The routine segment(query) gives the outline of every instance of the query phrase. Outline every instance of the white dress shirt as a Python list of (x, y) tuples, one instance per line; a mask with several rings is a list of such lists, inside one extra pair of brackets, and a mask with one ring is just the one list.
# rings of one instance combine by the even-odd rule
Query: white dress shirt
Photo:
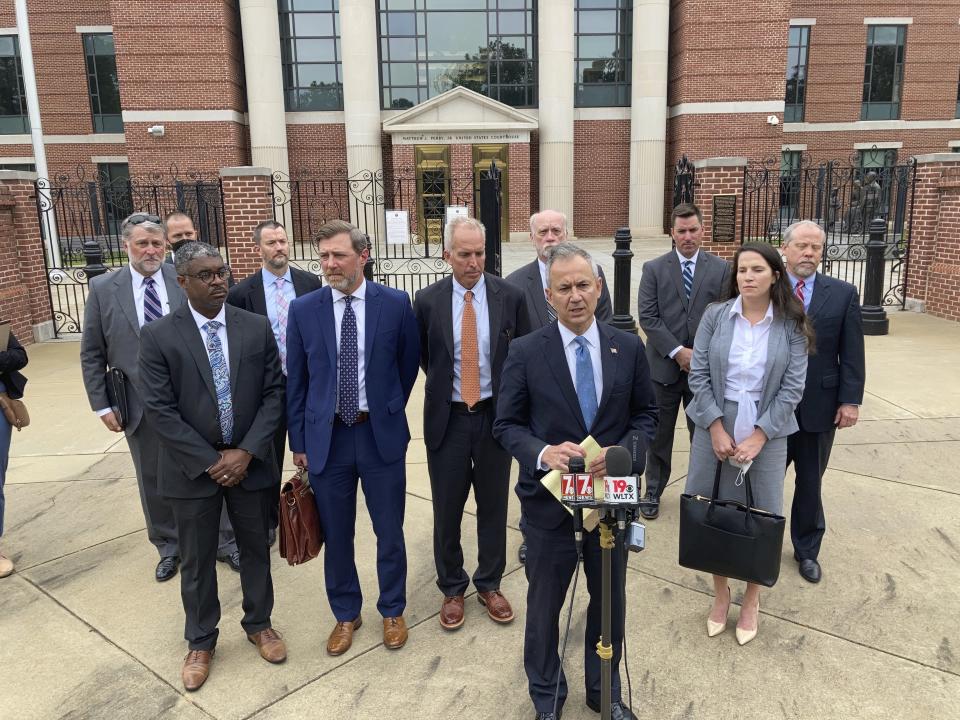
[[(226, 326), (226, 314), (224, 306), (213, 320), (217, 321), (221, 324), (216, 333), (220, 341), (229, 376), (229, 351)], [(206, 330), (203, 326), (212, 319), (198, 313), (190, 304), (190, 309), (193, 317), (196, 323), (209, 359), (210, 355), (210, 351), (207, 343), (208, 335)]]
[[(144, 301), (145, 287), (144, 283), (147, 278), (130, 265), (133, 293), (139, 326), (142, 328), (145, 323), (144, 306)], [(154, 281), (154, 287), (159, 298), (162, 311), (162, 315), (167, 315), (170, 311), (168, 295), (162, 271), (160, 269), (151, 276)]]
[(547, 279), (547, 267), (545, 262), (538, 257), (537, 261), (541, 279), (542, 286), (545, 290), (548, 286)]
[(282, 291), (289, 305), (296, 297), (291, 271), (289, 266), (284, 275), (278, 276), (263, 267), (261, 271), (265, 295), (267, 314), (274, 336), (279, 344), (280, 338), (280, 330), (276, 299), (276, 282), (279, 276), (284, 280)]
[[(490, 328), (488, 307), (486, 296), (485, 278), (482, 274), (479, 280), (472, 289), (473, 295), (472, 303), (477, 324), (480, 394), (480, 400), (492, 397), (492, 373), (490, 355)], [(453, 278), (452, 306), (454, 353), (454, 375), (452, 401), (463, 402), (460, 392), (461, 382), (461, 337), (462, 321), (465, 304), (465, 293), (468, 291)]]
[[(682, 274), (684, 263), (689, 262), (693, 263), (690, 269), (692, 274), (695, 278), (696, 265), (699, 255), (699, 248), (691, 258), (687, 258), (678, 251), (674, 250), (680, 262), (681, 274)], [(669, 358), (673, 359), (676, 355), (684, 347), (681, 343), (668, 354)]]
[(768, 351), (769, 334), (773, 319), (773, 303), (769, 302), (764, 318), (756, 324), (751, 324), (743, 314), (742, 296), (738, 296), (730, 310), (730, 315), (735, 317), (734, 331), (729, 353), (724, 396), (726, 400), (738, 402), (738, 411), (734, 429), (734, 441), (739, 444), (753, 433), (757, 416), (757, 405), (761, 396)]
[[(602, 360), (599, 331), (596, 319), (594, 317), (590, 326), (581, 336), (586, 340), (591, 361), (598, 405), (602, 397), (603, 388), (602, 369)], [(562, 324), (558, 323), (562, 343), (564, 350), (569, 372), (575, 389), (576, 389), (576, 353), (578, 346), (576, 341), (577, 335)], [(550, 468), (543, 463), (543, 454), (549, 446), (544, 446), (538, 456), (538, 467), (544, 471)]]
[[(358, 382), (359, 386), (358, 401), (358, 409), (362, 412), (369, 412), (365, 387), (365, 300), (366, 280), (363, 279), (359, 287), (351, 294), (353, 298), (351, 305), (355, 315), (357, 324), (358, 362)], [(346, 305), (344, 299), (346, 295), (337, 289), (331, 288), (332, 292), (335, 323), (335, 334), (337, 346), (338, 368), (338, 382), (337, 386), (339, 389), (339, 364), (341, 327)]]

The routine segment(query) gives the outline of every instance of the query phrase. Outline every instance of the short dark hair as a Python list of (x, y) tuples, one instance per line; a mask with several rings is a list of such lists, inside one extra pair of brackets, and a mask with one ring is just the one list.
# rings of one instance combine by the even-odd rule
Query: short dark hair
[(696, 216), (701, 226), (703, 222), (703, 218), (701, 210), (694, 203), (681, 203), (674, 208), (671, 214), (670, 228), (673, 229), (678, 218), (687, 218)]
[(192, 216), (184, 210), (175, 210), (165, 215), (162, 222), (164, 231), (167, 232), (167, 226), (169, 221), (177, 217), (183, 217), (191, 221), (191, 224), (194, 224)]
[(261, 240), (263, 230), (268, 229), (285, 229), (281, 223), (273, 219), (269, 219), (261, 222), (254, 228), (253, 237), (255, 244), (259, 245)]

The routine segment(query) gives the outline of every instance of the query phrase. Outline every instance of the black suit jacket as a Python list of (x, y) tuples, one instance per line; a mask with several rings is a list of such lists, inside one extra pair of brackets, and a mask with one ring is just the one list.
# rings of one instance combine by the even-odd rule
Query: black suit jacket
[(804, 394), (796, 412), (800, 429), (809, 432), (826, 432), (833, 428), (837, 408), (841, 404), (862, 404), (865, 382), (865, 357), (861, 310), (857, 288), (852, 284), (817, 272), (808, 313), (814, 324), (816, 335), (816, 352), (809, 357)]
[[(506, 281), (521, 289), (524, 293), (530, 328), (535, 329), (541, 328), (550, 324), (545, 295), (540, 273), (538, 260), (536, 258), (533, 262), (521, 267), (506, 277)], [(598, 275), (603, 281), (601, 293), (595, 313), (595, 317), (602, 322), (609, 323), (613, 317), (613, 312), (609, 288), (604, 274), (601, 267)]]
[(622, 445), (632, 453), (634, 474), (642, 474), (648, 445), (656, 430), (658, 413), (643, 344), (638, 336), (598, 323), (601, 344), (603, 391), (592, 427), (586, 428), (556, 322), (511, 343), (501, 379), (493, 436), (519, 461), (520, 471), (516, 491), (521, 501), (524, 517), (538, 527), (551, 530), (570, 520), (570, 515), (539, 481), (547, 473), (536, 468), (537, 458), (544, 446), (570, 441), (580, 443), (589, 433), (601, 446)]
[[(222, 441), (214, 381), (206, 349), (189, 307), (186, 303), (177, 310), (145, 326), (141, 333), (140, 356), (140, 383), (146, 416), (161, 440), (159, 467), (159, 490), (164, 496), (178, 498), (211, 497), (217, 490), (217, 484), (205, 471), (220, 457), (214, 446)], [(278, 482), (279, 476), (274, 457), (273, 438), (284, 407), (284, 394), (278, 349), (267, 318), (226, 305), (226, 324), (234, 421), (233, 444), (255, 456), (248, 466), (248, 474), (241, 484), (247, 490), (265, 489)]]
[[(267, 316), (267, 310), (262, 271), (258, 270), (230, 289), (226, 302), (234, 306), (260, 315)], [(300, 297), (314, 290), (320, 289), (322, 284), (318, 276), (291, 266), (290, 269), (296, 297)]]
[[(452, 301), (453, 295), (453, 277), (449, 276), (417, 292), (414, 305), (420, 336), (420, 365), (426, 375), (424, 414), (424, 438), (428, 449), (437, 451), (443, 440), (449, 419), (454, 383), (454, 343)], [(491, 273), (484, 273), (490, 331), (490, 346), (493, 400), (497, 397), (500, 377), (510, 342), (515, 338), (526, 334), (530, 329), (522, 291)]]

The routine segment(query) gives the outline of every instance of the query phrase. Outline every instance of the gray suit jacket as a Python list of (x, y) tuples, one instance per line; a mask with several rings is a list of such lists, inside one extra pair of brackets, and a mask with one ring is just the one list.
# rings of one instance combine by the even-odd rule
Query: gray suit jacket
[[(130, 417), (124, 431), (129, 436), (135, 432), (142, 417), (142, 404), (138, 387), (139, 381), (138, 353), (140, 341), (140, 330), (132, 288), (132, 276), (128, 265), (118, 270), (93, 278), (90, 282), (88, 296), (86, 301), (81, 349), (81, 367), (84, 385), (91, 408), (95, 411), (110, 407), (103, 375), (108, 368), (119, 368), (128, 377), (128, 401)], [(186, 303), (186, 298), (176, 279), (176, 273), (172, 265), (162, 264), (160, 270), (167, 292), (170, 313)]]
[[(537, 258), (533, 262), (521, 267), (506, 277), (506, 281), (523, 290), (525, 303), (531, 330), (547, 326), (551, 321), (548, 314), (547, 305)], [(595, 317), (602, 322), (609, 323), (613, 316), (612, 305), (607, 281), (601, 268), (598, 273), (603, 282), (601, 293), (595, 313)]]
[(669, 353), (679, 346), (691, 348), (704, 310), (708, 305), (726, 296), (730, 267), (729, 263), (716, 255), (700, 250), (695, 268), (693, 285), (689, 301), (687, 300), (682, 277), (682, 270), (676, 251), (671, 251), (644, 264), (638, 295), (638, 321), (647, 338), (646, 351), (652, 381), (663, 384), (671, 384), (680, 379), (681, 370), (676, 361), (669, 357)]
[[(775, 314), (769, 334), (766, 364), (756, 426), (763, 430), (768, 439), (788, 436), (798, 430), (795, 410), (802, 397), (805, 383), (808, 360), (805, 338), (794, 322)], [(694, 398), (686, 412), (699, 428), (707, 429), (714, 420), (723, 417), (723, 406), (729, 355), (734, 331), (734, 316), (729, 313), (736, 299), (731, 299), (725, 302), (713, 304), (705, 310), (695, 340), (689, 382)]]

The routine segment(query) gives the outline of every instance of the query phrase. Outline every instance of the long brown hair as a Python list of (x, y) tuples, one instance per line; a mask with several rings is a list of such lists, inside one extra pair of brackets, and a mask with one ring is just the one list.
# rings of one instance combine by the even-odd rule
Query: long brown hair
[(798, 328), (806, 339), (808, 355), (815, 353), (815, 334), (813, 325), (806, 313), (800, 300), (793, 294), (790, 282), (780, 254), (771, 245), (764, 243), (748, 242), (739, 247), (734, 254), (728, 292), (728, 298), (736, 298), (740, 293), (737, 281), (739, 256), (744, 252), (753, 252), (759, 254), (766, 262), (773, 272), (774, 280), (771, 286), (770, 293), (775, 315), (779, 314), (785, 318), (796, 322)]

